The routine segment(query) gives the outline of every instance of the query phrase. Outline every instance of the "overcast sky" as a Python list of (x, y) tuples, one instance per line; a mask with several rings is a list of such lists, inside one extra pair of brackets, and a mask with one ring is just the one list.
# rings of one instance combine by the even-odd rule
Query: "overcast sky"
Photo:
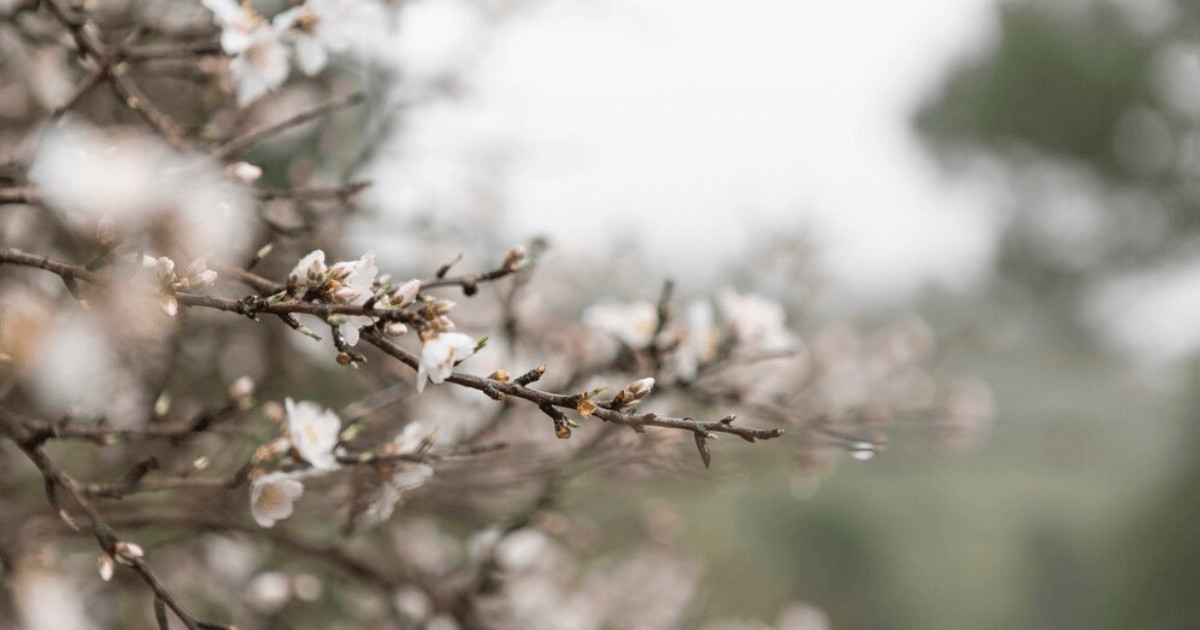
[(807, 229), (817, 242), (826, 271), (844, 287), (864, 298), (896, 299), (927, 280), (962, 287), (990, 261), (994, 231), (988, 187), (944, 178), (919, 145), (909, 128), (911, 112), (954, 59), (985, 48), (995, 35), (991, 0), (928, 0), (888, 3), (749, 0), (734, 4), (688, 0), (545, 0), (493, 22), (462, 0), (424, 0), (402, 10), (402, 30), (388, 54), (415, 80), (453, 69), (464, 70), (465, 97), (414, 110), (407, 131), (390, 144), (377, 191), (398, 213), (433, 208), (450, 214), (478, 206), (481, 195), (495, 195), (522, 237), (533, 230), (548, 232), (559, 246), (603, 248), (618, 234), (636, 234), (669, 273), (699, 264), (711, 270), (770, 231)]

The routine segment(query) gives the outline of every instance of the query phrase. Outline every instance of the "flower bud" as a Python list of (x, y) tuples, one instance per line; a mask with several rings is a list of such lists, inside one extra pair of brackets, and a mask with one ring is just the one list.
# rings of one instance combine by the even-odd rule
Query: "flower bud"
[(261, 178), (263, 171), (260, 167), (246, 162), (236, 162), (227, 166), (225, 170), (226, 175), (232, 178), (247, 184), (251, 184)]
[(632, 403), (641, 399), (648, 395), (654, 387), (655, 381), (653, 377), (647, 377), (630, 383), (616, 394), (613, 401), (616, 409)]
[(216, 282), (218, 275), (215, 270), (205, 270), (196, 275), (196, 280), (199, 286), (211, 286)]
[(229, 388), (229, 394), (230, 398), (236, 401), (240, 401), (246, 399), (253, 393), (255, 386), (254, 380), (249, 376), (244, 375), (236, 380)]
[(144, 555), (144, 551), (140, 546), (134, 543), (126, 541), (118, 541), (114, 546), (114, 550), (118, 557), (128, 560), (141, 559)]
[(436, 316), (442, 316), (446, 315), (454, 309), (457, 305), (457, 303), (450, 300), (443, 299), (440, 299), (429, 302), (429, 310)]
[(335, 280), (342, 281), (349, 277), (355, 270), (357, 265), (357, 261), (348, 261), (346, 262), (340, 262), (335, 264), (329, 268), (329, 277)]
[(386, 335), (395, 337), (402, 336), (408, 332), (408, 328), (403, 322), (391, 322), (386, 325), (384, 330)]
[(391, 300), (392, 306), (405, 307), (414, 302), (419, 291), (421, 283), (420, 280), (413, 279), (400, 286), (395, 292)]
[(631, 394), (634, 400), (642, 399), (651, 392), (655, 384), (655, 379), (651, 377), (647, 377), (633, 382), (626, 386), (624, 390)]
[(336, 290), (333, 294), (333, 300), (342, 303), (350, 303), (357, 299), (362, 295), (362, 291), (358, 288), (350, 285), (346, 285)]
[(267, 418), (273, 422), (279, 423), (284, 421), (286, 414), (284, 407), (277, 401), (268, 401), (263, 407), (263, 412), (266, 418)]
[(111, 580), (114, 574), (115, 565), (113, 557), (107, 553), (102, 553), (97, 559), (97, 566), (100, 577), (106, 582)]
[(159, 257), (155, 262), (155, 270), (160, 278), (164, 278), (168, 277), (173, 273), (175, 265), (174, 261), (167, 257)]
[(506, 270), (511, 271), (515, 271), (524, 265), (528, 257), (526, 250), (523, 246), (516, 246), (508, 251), (505, 257), (503, 265)]
[(177, 298), (173, 295), (164, 295), (160, 302), (160, 307), (165, 314), (170, 317), (175, 317), (178, 312), (178, 303)]

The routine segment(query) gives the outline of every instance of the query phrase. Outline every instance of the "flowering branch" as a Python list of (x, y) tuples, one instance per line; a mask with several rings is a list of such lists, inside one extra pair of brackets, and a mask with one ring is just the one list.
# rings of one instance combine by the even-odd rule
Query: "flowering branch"
[[(48, 498), (57, 507), (56, 489), (64, 490), (86, 516), (89, 529), (108, 558), (110, 565), (114, 558), (131, 567), (155, 594), (156, 599), (172, 610), (189, 630), (199, 630), (213, 628), (228, 629), (232, 627), (217, 624), (201, 622), (192, 615), (165, 586), (142, 559), (143, 551), (138, 546), (120, 539), (112, 529), (102, 518), (99, 512), (87, 499), (84, 487), (59, 467), (26, 432), (18, 420), (0, 407), (0, 428), (7, 437), (16, 444), (41, 473), (45, 481)], [(70, 524), (71, 520), (65, 510), (59, 508), (59, 515)]]

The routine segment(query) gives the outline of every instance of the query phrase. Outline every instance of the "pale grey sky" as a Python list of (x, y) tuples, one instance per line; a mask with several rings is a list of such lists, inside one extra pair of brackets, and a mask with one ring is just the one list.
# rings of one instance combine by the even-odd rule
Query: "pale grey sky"
[(735, 256), (766, 230), (807, 228), (816, 238), (826, 271), (842, 286), (867, 299), (898, 299), (927, 280), (959, 287), (976, 276), (990, 261), (995, 230), (988, 184), (947, 179), (930, 161), (909, 130), (910, 111), (955, 58), (988, 46), (994, 30), (991, 0), (926, 0), (897, 3), (749, 0), (734, 4), (687, 0), (544, 0), (493, 23), (462, 0), (419, 1), (402, 10), (402, 30), (388, 54), (415, 80), (452, 69), (463, 70), (465, 98), (438, 102), (414, 111), (405, 133), (390, 145), (377, 192), (396, 211), (466, 212), (484, 196), (496, 196), (515, 225), (549, 233), (560, 246), (601, 249), (619, 232), (636, 232), (668, 272), (699, 265), (712, 270), (721, 258)]

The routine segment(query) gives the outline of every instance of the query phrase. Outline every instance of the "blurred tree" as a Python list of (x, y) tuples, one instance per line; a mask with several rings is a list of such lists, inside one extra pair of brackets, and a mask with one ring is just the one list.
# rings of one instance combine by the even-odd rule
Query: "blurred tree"
[(1066, 3), (1037, 0), (1000, 5), (998, 38), (991, 52), (969, 60), (948, 74), (943, 85), (915, 115), (916, 127), (947, 168), (958, 169), (999, 162), (1006, 181), (1010, 216), (998, 253), (998, 277), (1028, 292), (1031, 300), (1056, 316), (1057, 323), (1080, 340), (1088, 338), (1080, 324), (1080, 300), (1099, 282), (1125, 274), (1151, 271), (1192, 256), (1200, 231), (1200, 50), (1193, 37), (1200, 15), (1187, 3), (1129, 3), (1112, 0)]

